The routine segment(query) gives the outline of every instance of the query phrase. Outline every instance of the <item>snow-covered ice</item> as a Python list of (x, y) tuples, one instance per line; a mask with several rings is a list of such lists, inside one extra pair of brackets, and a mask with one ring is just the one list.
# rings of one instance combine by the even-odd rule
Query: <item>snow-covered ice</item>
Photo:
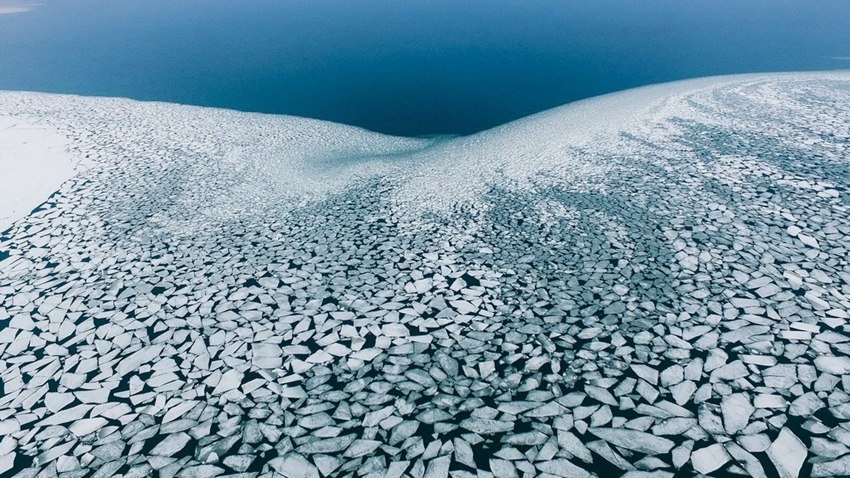
[(16, 220), (24, 217), (44, 201), (78, 170), (86, 164), (82, 159), (76, 158), (66, 151), (67, 139), (51, 127), (31, 121), (24, 117), (12, 117), (0, 115), (0, 230), (5, 230)]

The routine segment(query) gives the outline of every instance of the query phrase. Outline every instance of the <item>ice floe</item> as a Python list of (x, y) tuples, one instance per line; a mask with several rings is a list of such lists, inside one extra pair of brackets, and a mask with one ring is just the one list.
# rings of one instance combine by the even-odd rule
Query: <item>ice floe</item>
[[(652, 86), (573, 104), (467, 137), (436, 140), (391, 137), (321, 121), (156, 103), (11, 92), (0, 93), (0, 156), (15, 166), (44, 160), (45, 185), (21, 202), (0, 235), (0, 473), (11, 476), (324, 477), (715, 476), (846, 476), (850, 467), (850, 201), (850, 73), (835, 72), (719, 77)], [(24, 141), (11, 125), (36, 125), (51, 141)], [(11, 142), (36, 150), (16, 155)]]

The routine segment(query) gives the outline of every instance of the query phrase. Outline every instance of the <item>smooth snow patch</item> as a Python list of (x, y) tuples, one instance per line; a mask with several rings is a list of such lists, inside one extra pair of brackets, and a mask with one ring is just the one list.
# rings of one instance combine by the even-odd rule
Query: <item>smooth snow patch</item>
[(15, 221), (27, 215), (59, 188), (61, 184), (75, 174), (75, 162), (72, 155), (66, 151), (68, 139), (52, 127), (34, 124), (25, 118), (0, 116), (0, 230), (5, 230)]

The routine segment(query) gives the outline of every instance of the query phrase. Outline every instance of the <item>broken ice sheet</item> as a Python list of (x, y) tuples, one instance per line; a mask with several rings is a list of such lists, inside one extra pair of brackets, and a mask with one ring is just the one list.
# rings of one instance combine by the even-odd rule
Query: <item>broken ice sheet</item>
[[(0, 113), (40, 119), (64, 129), (71, 150), (95, 163), (0, 236), (0, 474), (21, 471), (24, 476), (267, 476), (317, 477), (334, 476), (669, 476), (676, 474), (779, 476), (847, 476), (850, 441), (850, 340), (846, 336), (850, 292), (846, 158), (850, 156), (850, 79), (841, 72), (710, 79), (651, 87), (552, 111), (480, 135), (442, 140), (389, 137), (320, 121), (118, 100), (0, 92)], [(623, 110), (637, 121), (618, 121)]]

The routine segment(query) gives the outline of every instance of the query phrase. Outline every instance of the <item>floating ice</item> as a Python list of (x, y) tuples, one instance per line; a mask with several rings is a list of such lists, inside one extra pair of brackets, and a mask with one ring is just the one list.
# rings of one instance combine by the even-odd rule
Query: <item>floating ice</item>
[[(438, 140), (396, 138), (320, 121), (155, 103), (10, 92), (0, 93), (0, 158), (45, 186), (12, 194), (30, 213), (17, 208), (0, 237), (0, 471), (32, 476), (302, 476), (608, 476), (736, 475), (847, 476), (850, 417), (850, 254), (846, 251), (850, 229), (850, 74), (838, 72), (721, 77), (658, 85), (565, 106), (468, 137)], [(30, 125), (50, 140), (28, 142), (20, 125)]]

